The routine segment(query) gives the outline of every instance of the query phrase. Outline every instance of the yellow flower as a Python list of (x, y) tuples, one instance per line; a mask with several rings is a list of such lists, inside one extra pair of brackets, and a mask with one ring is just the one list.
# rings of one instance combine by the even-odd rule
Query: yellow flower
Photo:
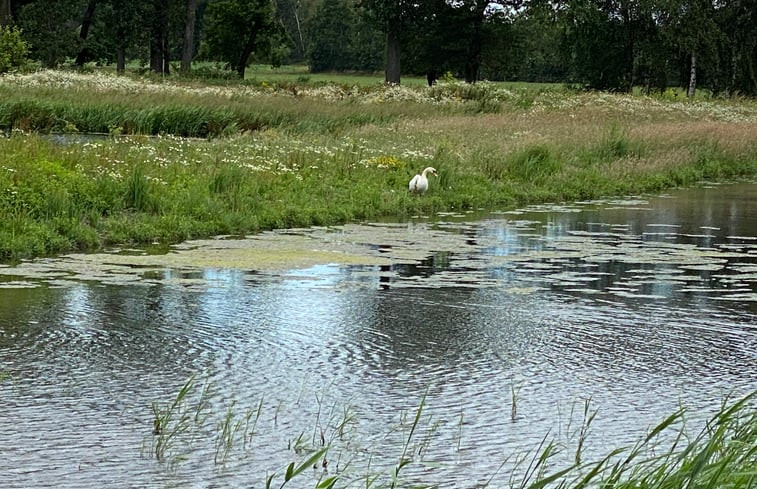
[(378, 168), (384, 168), (395, 169), (400, 168), (404, 166), (404, 162), (400, 159), (394, 156), (388, 155), (383, 155), (371, 158), (365, 161), (365, 166), (374, 166)]

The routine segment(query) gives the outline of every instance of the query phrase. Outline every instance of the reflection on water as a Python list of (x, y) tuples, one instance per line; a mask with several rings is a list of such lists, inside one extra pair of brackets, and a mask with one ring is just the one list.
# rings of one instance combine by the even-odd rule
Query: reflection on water
[[(596, 458), (621, 444), (630, 444), (683, 402), (697, 421), (715, 411), (724, 395), (739, 395), (757, 389), (757, 328), (754, 321), (757, 274), (757, 207), (752, 183), (671, 193), (660, 198), (536, 207), (472, 222), (449, 215), (432, 222), (306, 231), (311, 239), (353, 241), (392, 259), (392, 263), (369, 266), (322, 265), (281, 273), (229, 268), (143, 270), (142, 279), (113, 284), (104, 279), (70, 280), (58, 270), (54, 276), (9, 276), (7, 282), (39, 286), (0, 290), (0, 487), (154, 487), (263, 486), (266, 476), (302, 456), (294, 448), (319, 446), (321, 435), (332, 444), (329, 473), (350, 465), (356, 474), (364, 474), (369, 459), (372, 469), (387, 475), (400, 456), (415, 410), (426, 393), (423, 423), (415, 437), (414, 464), (406, 468), (408, 478), (467, 487), (489, 479), (508, 455), (535, 448), (547, 432), (567, 448), (575, 445), (584, 399), (599, 410), (585, 443)], [(192, 374), (210, 385), (209, 418), (194, 441), (175, 447), (188, 458), (171, 464), (150, 457), (153, 401), (169, 402)], [(252, 441), (236, 445), (225, 465), (215, 464), (217, 426), (232, 404), (239, 412), (262, 407)], [(305, 487), (312, 487), (319, 471), (304, 474)], [(517, 416), (512, 417), (512, 392), (517, 392)], [(509, 476), (504, 470), (493, 481), (503, 484)]]

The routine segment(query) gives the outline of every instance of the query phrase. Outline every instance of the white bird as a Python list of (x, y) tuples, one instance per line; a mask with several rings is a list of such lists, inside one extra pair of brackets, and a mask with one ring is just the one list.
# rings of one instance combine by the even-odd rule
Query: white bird
[(432, 167), (426, 167), (421, 174), (416, 174), (411, 180), (409, 184), (409, 190), (414, 193), (421, 194), (425, 193), (428, 188), (428, 183), (427, 174), (430, 173), (438, 177), (436, 170)]

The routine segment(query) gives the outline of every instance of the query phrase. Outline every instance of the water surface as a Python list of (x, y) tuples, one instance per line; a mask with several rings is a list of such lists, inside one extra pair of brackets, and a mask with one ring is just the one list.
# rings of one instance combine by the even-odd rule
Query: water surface
[[(485, 216), (447, 214), (400, 223), (380, 223), (282, 231), (241, 239), (200, 240), (175, 247), (165, 256), (134, 250), (36, 260), (0, 270), (0, 487), (163, 487), (264, 486), (266, 475), (283, 469), (326, 441), (332, 444), (327, 466), (304, 472), (294, 486), (313, 487), (321, 474), (346, 470), (341, 487), (362, 473), (389, 474), (399, 458), (420, 402), (426, 395), (421, 421), (411, 441), (414, 463), (402, 470), (406, 479), (466, 488), (490, 479), (504, 486), (510, 465), (496, 472), (507, 457), (535, 450), (546, 434), (566, 450), (555, 462), (571, 463), (586, 401), (598, 412), (588, 432), (586, 458), (598, 458), (617, 446), (634, 443), (652, 426), (684, 404), (694, 427), (717, 409), (725, 396), (739, 396), (757, 389), (757, 183), (740, 183), (677, 191), (661, 196), (534, 207)], [(153, 403), (167, 404), (193, 374), (197, 382), (186, 405), (197, 407), (202, 384), (209, 385), (203, 415), (159, 462), (153, 454)], [(248, 411), (253, 414), (224, 458), (215, 445), (225, 414), (239, 421)]]

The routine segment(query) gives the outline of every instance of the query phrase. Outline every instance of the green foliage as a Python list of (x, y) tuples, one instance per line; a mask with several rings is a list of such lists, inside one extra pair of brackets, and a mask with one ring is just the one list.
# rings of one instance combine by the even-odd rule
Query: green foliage
[(22, 33), (19, 29), (6, 26), (0, 26), (0, 74), (23, 67), (27, 63), (28, 46), (27, 42), (23, 40)]
[(354, 61), (350, 59), (354, 48), (351, 44), (354, 36), (352, 30), (355, 23), (355, 15), (348, 3), (342, 0), (324, 0), (309, 23), (309, 30), (313, 35), (313, 40), (309, 49), (308, 58), (310, 68), (312, 72), (331, 71), (342, 71), (353, 66)]
[(244, 72), (250, 60), (250, 55), (254, 53), (271, 53), (272, 48), (278, 44), (276, 40), (280, 34), (275, 18), (271, 2), (267, 0), (244, 1), (240, 0), (219, 0), (208, 4), (205, 14), (205, 20), (204, 39), (201, 53), (205, 58), (217, 60), (227, 63), (229, 67), (238, 73), (240, 78), (244, 78)]
[(383, 66), (383, 36), (371, 25), (363, 21), (353, 2), (346, 0), (325, 0), (317, 9), (314, 15), (308, 20), (307, 27), (312, 39), (307, 55), (311, 72), (356, 70), (371, 71), (379, 69)]
[(78, 29), (81, 14), (85, 3), (80, 1), (52, 0), (54, 1), (35, 1), (28, 3), (21, 8), (18, 18), (18, 22), (23, 32), (23, 36), (30, 46), (30, 53), (31, 57), (38, 60), (46, 67), (55, 67), (64, 62), (67, 57), (74, 57), (77, 53), (81, 46)]
[[(197, 2), (195, 38), (202, 59), (226, 66), (243, 79), (247, 65), (254, 61), (277, 66), (287, 61), (307, 62), (314, 71), (380, 71), (391, 60), (392, 80), (399, 79), (399, 58), (402, 62), (402, 76), (450, 73), (469, 82), (483, 79), (562, 82), (595, 89), (627, 92), (641, 86), (648, 93), (664, 91), (669, 85), (688, 86), (692, 56), (697, 57), (697, 84), (715, 95), (750, 96), (757, 94), (757, 13), (751, 1), (712, 2), (707, 0), (657, 0), (630, 2), (565, 1), (557, 10), (547, 1), (526, 1), (517, 9), (499, 11), (485, 6), (507, 2), (448, 1), (324, 0), (303, 2), (286, 0), (216, 0)], [(156, 17), (155, 2), (97, 1), (88, 36), (79, 38), (87, 0), (27, 0), (15, 3), (14, 13), (31, 60), (48, 67), (69, 66), (77, 53), (84, 52), (94, 64), (141, 60), (138, 70), (145, 70), (144, 61), (150, 59), (151, 23)], [(169, 58), (176, 59), (182, 45), (186, 2), (166, 2), (164, 39)], [(0, 46), (0, 72), (10, 69), (20, 58), (8, 59), (8, 52), (20, 53), (16, 39), (12, 49)], [(482, 99), (477, 110), (490, 113), (499, 111), (498, 106)], [(204, 76), (218, 80), (230, 79), (216, 70), (204, 69)], [(399, 49), (386, 50), (387, 39), (397, 40)]]
[(573, 4), (573, 8), (567, 11), (566, 33), (568, 54), (573, 61), (571, 68), (573, 80), (578, 81), (594, 89), (611, 89), (630, 90), (632, 81), (628, 77), (629, 61), (625, 43), (625, 28), (620, 17), (614, 15), (608, 19), (608, 15), (598, 4), (588, 1), (578, 1)]

